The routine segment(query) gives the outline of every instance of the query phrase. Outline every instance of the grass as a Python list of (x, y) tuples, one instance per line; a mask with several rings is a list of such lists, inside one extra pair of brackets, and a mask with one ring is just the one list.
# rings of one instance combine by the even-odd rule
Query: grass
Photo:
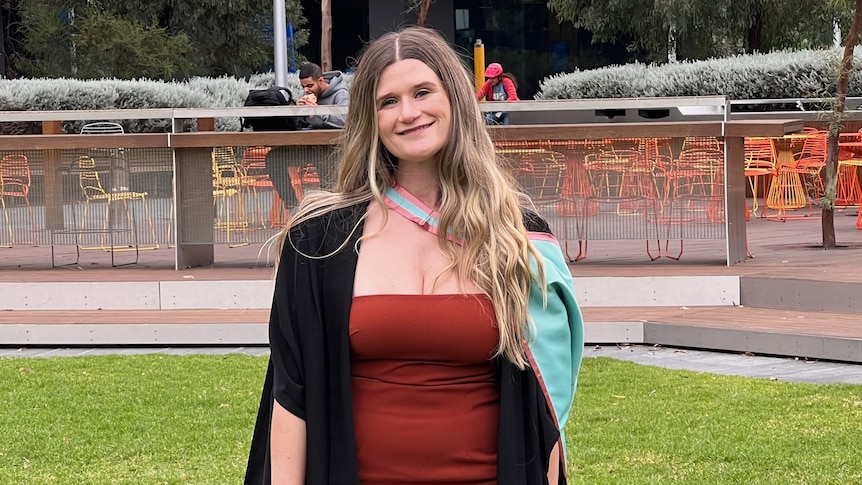
[(264, 358), (238, 355), (224, 356), (172, 356), (153, 354), (138, 356), (117, 356), (35, 359), (0, 359), (0, 484), (218, 484), (241, 483), (266, 363)]
[[(149, 355), (60, 358), (0, 359), (0, 484), (224, 484), (241, 482), (266, 362), (265, 358), (240, 355), (216, 356)], [(570, 483), (600, 484), (725, 483), (766, 484), (862, 484), (862, 386), (797, 384), (660, 369), (604, 358), (586, 359), (575, 404), (567, 428)]]
[(701, 484), (862, 484), (862, 386), (800, 384), (663, 369), (603, 358), (585, 360), (572, 417), (566, 427), (570, 483), (635, 484), (682, 483)]

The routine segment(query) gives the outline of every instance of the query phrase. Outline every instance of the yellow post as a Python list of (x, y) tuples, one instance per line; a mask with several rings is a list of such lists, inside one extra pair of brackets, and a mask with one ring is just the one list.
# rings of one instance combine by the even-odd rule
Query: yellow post
[(481, 39), (476, 39), (474, 46), (474, 71), (475, 89), (478, 90), (484, 84), (485, 58), (484, 46)]

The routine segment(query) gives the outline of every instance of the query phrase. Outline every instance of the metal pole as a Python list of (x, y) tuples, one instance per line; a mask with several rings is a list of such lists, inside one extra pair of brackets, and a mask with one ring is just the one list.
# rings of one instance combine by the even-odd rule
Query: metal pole
[(287, 77), (287, 50), (286, 27), (285, 0), (273, 0), (273, 30), (274, 52), (274, 63), (275, 85), (280, 86), (285, 86)]
[(483, 84), (485, 80), (484, 76), (485, 68), (485, 53), (484, 46), (481, 39), (476, 39), (474, 46), (474, 81), (476, 86), (475, 89), (478, 90)]

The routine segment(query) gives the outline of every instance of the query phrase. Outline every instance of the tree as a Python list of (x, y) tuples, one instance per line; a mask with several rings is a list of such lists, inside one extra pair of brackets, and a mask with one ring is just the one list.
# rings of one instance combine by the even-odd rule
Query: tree
[(112, 77), (122, 78), (145, 77), (161, 79), (170, 79), (179, 71), (186, 69), (191, 65), (188, 56), (191, 51), (189, 40), (184, 34), (170, 35), (165, 29), (152, 25), (141, 25), (115, 15), (89, 7), (85, 2), (65, 8), (60, 3), (67, 4), (72, 2), (22, 0), (20, 4), (22, 43), (23, 52), (18, 53), (13, 59), (14, 66), (25, 75), (33, 77), (68, 77), (89, 78)]
[(835, 19), (847, 19), (847, 11), (830, 2), (811, 2), (807, 0), (632, 0), (624, 2), (609, 2), (598, 0), (548, 0), (549, 8), (556, 13), (560, 20), (568, 20), (592, 33), (594, 42), (614, 41), (625, 33), (633, 39), (628, 48), (646, 51), (645, 61), (666, 61), (670, 38), (677, 39), (677, 50), (681, 57), (698, 59), (749, 52), (801, 47), (826, 47), (832, 44), (832, 26)]
[(321, 5), (322, 10), (321, 41), (321, 66), (324, 71), (331, 70), (332, 66), (331, 43), (332, 17), (331, 12), (331, 4), (329, 0), (322, 0)]
[(836, 249), (836, 240), (834, 224), (834, 207), (837, 195), (837, 164), (839, 145), (839, 135), (842, 129), (841, 125), (844, 115), (850, 74), (854, 68), (853, 62), (855, 46), (859, 39), (859, 33), (862, 26), (862, 0), (855, 0), (855, 9), (853, 15), (853, 20), (844, 43), (845, 44), (840, 65), (835, 97), (836, 101), (832, 119), (829, 125), (827, 145), (827, 155), (825, 169), (825, 193), (821, 204), (822, 212), (821, 219), (822, 241), (823, 249)]
[(409, 0), (405, 3), (407, 3), (408, 11), (418, 10), (418, 14), (417, 25), (423, 27), (425, 26), (425, 22), (427, 18), (428, 11), (433, 0)]
[[(276, 33), (272, 32), (273, 0), (251, 0), (235, 1), (213, 0), (152, 0), (144, 2), (130, 2), (126, 0), (100, 0), (104, 8), (140, 23), (147, 24), (154, 19), (171, 34), (185, 33), (189, 37), (193, 50), (192, 55), (195, 62), (193, 74), (214, 76), (227, 75), (240, 77), (272, 69), (273, 47), (273, 37)], [(286, 20), (293, 24), (295, 31), (294, 44), (298, 48), (306, 44), (308, 37), (300, 0), (285, 0)]]
[[(272, 0), (247, 0), (242, 2), (215, 0), (155, 0), (144, 2), (129, 2), (125, 0), (18, 0), (21, 21), (17, 27), (24, 41), (15, 66), (26, 76), (77, 77), (101, 76), (116, 77), (183, 77), (193, 75), (213, 76), (228, 75), (242, 77), (271, 69), (273, 52)], [(307, 43), (308, 32), (300, 28), (305, 24), (300, 0), (286, 0), (286, 17), (295, 27), (294, 43), (297, 47)], [(111, 33), (99, 35), (100, 27)]]

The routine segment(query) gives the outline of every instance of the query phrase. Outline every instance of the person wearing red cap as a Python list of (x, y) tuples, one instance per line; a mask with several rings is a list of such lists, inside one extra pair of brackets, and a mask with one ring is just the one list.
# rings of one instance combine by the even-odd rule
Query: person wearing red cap
[[(498, 63), (490, 63), (486, 69), (485, 74), (486, 81), (476, 93), (477, 98), (480, 102), (484, 100), (491, 101), (518, 101), (514, 78), (511, 74), (503, 72), (502, 66)], [(486, 122), (489, 124), (508, 124), (508, 114), (503, 112), (486, 113)]]

